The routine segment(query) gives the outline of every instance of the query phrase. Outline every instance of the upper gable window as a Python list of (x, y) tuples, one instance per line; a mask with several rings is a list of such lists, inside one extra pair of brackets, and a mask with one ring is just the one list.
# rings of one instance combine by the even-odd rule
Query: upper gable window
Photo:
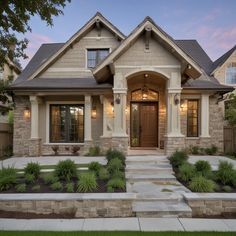
[(226, 83), (229, 84), (236, 84), (236, 63), (231, 63), (226, 70)]
[(109, 53), (109, 49), (107, 48), (103, 48), (105, 49), (87, 49), (87, 68), (95, 68), (97, 64), (101, 62)]

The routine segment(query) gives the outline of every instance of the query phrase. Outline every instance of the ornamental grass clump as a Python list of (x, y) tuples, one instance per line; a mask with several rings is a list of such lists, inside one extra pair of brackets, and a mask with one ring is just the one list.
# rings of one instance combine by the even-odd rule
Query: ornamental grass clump
[(35, 179), (39, 179), (38, 178), (40, 174), (41, 167), (40, 167), (39, 163), (29, 162), (31, 163), (28, 163), (24, 169), (25, 176), (27, 174), (29, 174), (34, 175)]
[(59, 178), (58, 177), (53, 174), (55, 173), (49, 173), (42, 176), (42, 178), (43, 180), (46, 185), (52, 184), (59, 181)]
[(124, 165), (125, 163), (125, 155), (121, 152), (115, 149), (109, 149), (106, 154), (106, 158), (108, 162), (113, 159), (116, 158), (120, 159)]
[(107, 168), (103, 167), (101, 168), (100, 169), (98, 175), (99, 179), (104, 181), (109, 179), (110, 177), (109, 170), (108, 172)]
[(62, 191), (63, 190), (63, 186), (61, 182), (57, 181), (59, 182), (56, 182), (52, 184), (50, 185), (52, 186), (50, 186), (53, 191)]
[(121, 160), (118, 158), (113, 158), (115, 159), (111, 159), (108, 163), (107, 168), (110, 173), (113, 173), (118, 172), (124, 169), (124, 167)]
[(17, 187), (15, 187), (17, 192), (24, 193), (22, 192), (26, 192), (26, 184), (22, 183), (24, 184), (19, 184), (15, 186)]
[(102, 165), (98, 162), (91, 162), (88, 167), (88, 168), (90, 171), (94, 171), (96, 175), (98, 175), (100, 168), (101, 170)]
[(220, 161), (217, 173), (216, 172), (218, 180), (224, 185), (234, 185), (235, 171), (233, 168), (233, 164), (227, 161)]
[(4, 191), (9, 189), (16, 184), (17, 180), (17, 173), (15, 168), (13, 167), (8, 167), (6, 168), (2, 166), (2, 169), (0, 171), (0, 191)]
[(74, 191), (74, 186), (76, 185), (72, 182), (70, 182), (65, 185), (66, 192), (71, 193), (75, 192)]
[(183, 164), (188, 160), (188, 156), (186, 152), (184, 151), (175, 151), (170, 157), (170, 161), (172, 165), (176, 168), (177, 168)]
[(193, 178), (192, 179), (189, 184), (189, 188), (194, 192), (214, 192), (215, 184), (212, 180), (209, 180), (204, 177), (200, 175), (201, 176), (197, 176)]
[(125, 190), (125, 180), (120, 178), (114, 178), (110, 180), (109, 180), (107, 184), (107, 188), (120, 189)]
[(79, 180), (77, 186), (77, 192), (91, 192), (97, 189), (98, 185), (97, 183), (95, 174), (92, 172), (84, 172), (86, 173), (81, 173), (79, 176)]
[(27, 184), (31, 184), (35, 183), (36, 180), (34, 175), (32, 174), (26, 174), (25, 177), (25, 181)]
[(208, 161), (200, 160), (198, 161), (194, 164), (194, 165), (197, 173), (205, 177), (207, 177), (211, 175), (211, 170), (212, 172), (211, 166)]
[(184, 181), (187, 182), (191, 180), (195, 175), (196, 173), (195, 168), (192, 164), (186, 163), (182, 164), (179, 168), (179, 178)]
[(69, 159), (66, 160), (62, 161), (61, 161), (56, 165), (55, 170), (55, 174), (59, 179), (64, 180), (70, 181), (73, 178), (77, 177), (77, 168), (75, 162)]

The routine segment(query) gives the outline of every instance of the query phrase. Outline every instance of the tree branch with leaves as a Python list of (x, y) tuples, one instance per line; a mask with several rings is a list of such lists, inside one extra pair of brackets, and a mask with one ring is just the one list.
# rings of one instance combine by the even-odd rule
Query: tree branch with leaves
[(227, 100), (227, 101), (225, 105), (226, 105), (225, 114), (225, 118), (228, 122), (230, 126), (236, 126), (236, 95), (235, 93), (231, 93), (229, 96), (229, 100)]

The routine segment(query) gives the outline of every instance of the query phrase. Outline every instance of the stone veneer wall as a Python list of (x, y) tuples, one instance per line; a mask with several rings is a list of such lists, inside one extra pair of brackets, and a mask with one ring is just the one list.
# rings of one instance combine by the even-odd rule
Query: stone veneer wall
[(236, 216), (236, 194), (234, 193), (185, 193), (184, 196), (189, 206), (191, 207), (192, 211), (192, 215), (193, 217), (197, 217), (222, 216)]
[[(214, 145), (218, 147), (219, 152), (223, 152), (223, 128), (224, 120), (222, 111), (221, 107), (217, 104), (217, 99), (215, 98), (210, 97), (209, 102), (209, 131), (210, 137), (202, 138), (200, 136), (200, 126), (199, 129), (199, 137), (194, 138), (190, 137), (186, 137), (185, 140), (185, 147), (187, 148), (191, 146), (197, 146), (205, 148)], [(182, 134), (187, 135), (187, 111), (185, 108), (184, 111), (181, 111), (181, 130)], [(199, 122), (200, 120), (200, 112), (199, 114)]]
[(130, 217), (135, 215), (132, 211), (132, 199), (134, 198), (133, 194), (121, 193), (106, 193), (104, 194), (52, 194), (49, 198), (50, 194), (8, 194), (4, 196), (4, 194), (0, 195), (0, 210), (7, 211), (19, 212), (23, 212), (48, 215), (49, 214), (72, 214), (76, 218), (84, 218), (107, 217)]
[(29, 143), (30, 135), (30, 127), (31, 123), (30, 118), (25, 118), (24, 115), (24, 111), (26, 107), (30, 108), (30, 104), (29, 97), (27, 96), (16, 96), (15, 99), (14, 120), (14, 124), (13, 145), (13, 150), (14, 156), (29, 156), (30, 142)]

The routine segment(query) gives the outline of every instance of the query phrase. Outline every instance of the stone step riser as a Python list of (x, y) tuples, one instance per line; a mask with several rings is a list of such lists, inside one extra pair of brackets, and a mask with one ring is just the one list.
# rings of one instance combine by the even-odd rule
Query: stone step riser
[(158, 164), (164, 164), (169, 163), (169, 160), (164, 159), (162, 160), (153, 161), (149, 160), (151, 161), (145, 160), (147, 161), (141, 160), (136, 160), (132, 161), (130, 160), (126, 160), (126, 164), (155, 164), (153, 165)]
[(154, 178), (148, 178), (150, 179), (142, 178), (138, 179), (134, 178), (136, 179), (130, 178), (126, 178), (126, 182), (127, 180), (131, 185), (131, 183), (142, 182), (157, 182), (161, 184), (165, 184), (164, 183), (168, 182), (170, 183), (174, 181), (173, 179), (162, 179), (162, 180)]
[(160, 212), (162, 211), (157, 212), (153, 211), (155, 212), (135, 212), (136, 217), (151, 218), (176, 218), (180, 217), (185, 218), (190, 218), (192, 217), (192, 213), (188, 212), (171, 212), (165, 211), (167, 212)]
[(152, 169), (142, 169), (144, 170), (136, 169), (126, 169), (126, 171), (124, 171), (128, 174), (139, 174), (143, 175), (148, 173), (149, 175), (152, 174), (164, 173), (165, 174), (174, 174), (173, 170), (171, 169), (160, 169), (156, 170)]

